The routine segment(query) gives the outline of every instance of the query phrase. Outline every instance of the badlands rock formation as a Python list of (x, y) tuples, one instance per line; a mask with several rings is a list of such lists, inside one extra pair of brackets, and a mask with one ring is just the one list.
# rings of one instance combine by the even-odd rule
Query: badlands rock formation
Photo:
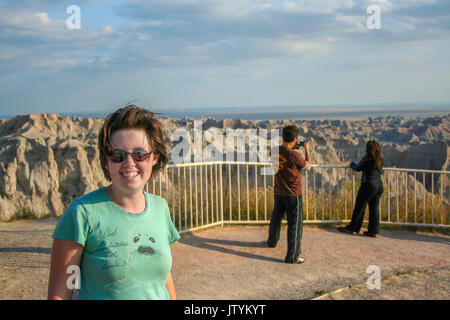
[[(64, 117), (57, 114), (32, 114), (17, 116), (8, 120), (0, 120), (0, 221), (7, 221), (14, 216), (31, 215), (37, 217), (49, 215), (59, 216), (73, 199), (108, 183), (104, 177), (100, 167), (97, 147), (97, 135), (103, 120), (77, 117)], [(372, 118), (356, 121), (334, 120), (313, 120), (309, 121), (275, 120), (255, 121), (232, 119), (217, 120), (213, 119), (202, 119), (203, 130), (213, 127), (223, 131), (228, 128), (235, 129), (259, 128), (270, 129), (280, 128), (288, 124), (297, 124), (301, 129), (301, 136), (312, 141), (312, 154), (314, 163), (330, 164), (347, 164), (352, 160), (356, 161), (363, 155), (366, 141), (374, 138), (382, 143), (386, 167), (417, 168), (439, 170), (449, 170), (450, 115), (438, 117), (409, 119), (400, 117)], [(162, 119), (168, 145), (172, 147), (177, 143), (170, 139), (172, 131), (177, 128), (194, 128), (193, 119)]]
[(101, 124), (100, 120), (62, 117), (56, 114), (33, 114), (15, 117), (0, 124), (0, 220), (6, 220), (15, 215), (24, 215), (31, 213), (38, 217), (50, 214), (57, 215), (63, 211), (67, 202), (74, 197), (91, 190), (105, 182), (102, 176), (96, 149), (96, 136)]

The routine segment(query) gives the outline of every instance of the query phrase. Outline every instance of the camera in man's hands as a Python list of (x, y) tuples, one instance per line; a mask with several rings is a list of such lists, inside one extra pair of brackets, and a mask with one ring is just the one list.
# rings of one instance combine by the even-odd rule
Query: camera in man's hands
[(307, 141), (308, 140), (303, 140), (301, 141), (297, 141), (297, 147), (299, 147), (304, 146)]

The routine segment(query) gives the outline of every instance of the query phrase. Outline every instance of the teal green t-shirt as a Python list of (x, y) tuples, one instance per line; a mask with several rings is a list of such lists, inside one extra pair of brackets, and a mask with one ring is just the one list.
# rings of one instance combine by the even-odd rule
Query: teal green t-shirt
[(146, 201), (146, 210), (139, 214), (132, 214), (119, 207), (107, 194), (104, 188), (100, 188), (73, 201), (61, 217), (54, 231), (53, 238), (57, 239), (72, 240), (83, 245), (84, 249), (80, 264), (80, 299), (169, 299), (169, 295), (165, 286), (172, 264), (170, 244), (178, 240), (180, 236), (172, 222), (166, 200), (158, 196), (144, 192)]

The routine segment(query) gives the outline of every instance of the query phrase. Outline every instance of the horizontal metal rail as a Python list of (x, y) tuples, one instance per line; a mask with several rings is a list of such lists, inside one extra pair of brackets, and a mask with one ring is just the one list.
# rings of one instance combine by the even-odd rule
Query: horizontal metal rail
[[(182, 233), (225, 224), (266, 224), (270, 222), (270, 217), (273, 207), (273, 198), (274, 176), (261, 174), (261, 169), (271, 167), (271, 163), (249, 162), (211, 161), (169, 165), (147, 184), (147, 191), (164, 197), (168, 202), (173, 221), (178, 231)], [(396, 168), (384, 168), (383, 182), (384, 192), (380, 202), (380, 223), (385, 224), (432, 227), (450, 227), (449, 179), (450, 171)], [(310, 171), (303, 171), (303, 206), (304, 223), (345, 223), (351, 220), (353, 208), (360, 183), (360, 173), (354, 171), (346, 165), (313, 164)]]

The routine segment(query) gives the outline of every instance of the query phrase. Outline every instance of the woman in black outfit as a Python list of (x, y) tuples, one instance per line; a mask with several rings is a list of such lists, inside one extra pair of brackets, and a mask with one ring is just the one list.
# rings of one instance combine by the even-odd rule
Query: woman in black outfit
[(372, 140), (367, 142), (366, 154), (358, 164), (351, 162), (350, 167), (356, 171), (362, 171), (361, 185), (357, 195), (352, 217), (351, 223), (345, 227), (339, 227), (338, 230), (346, 233), (353, 234), (353, 232), (359, 233), (360, 229), (362, 225), (366, 206), (369, 205), (369, 218), (368, 231), (364, 232), (364, 235), (374, 237), (379, 233), (379, 204), (381, 196), (383, 192), (383, 187), (381, 177), (383, 173), (382, 167), (383, 163), (383, 159), (380, 145), (375, 141)]

